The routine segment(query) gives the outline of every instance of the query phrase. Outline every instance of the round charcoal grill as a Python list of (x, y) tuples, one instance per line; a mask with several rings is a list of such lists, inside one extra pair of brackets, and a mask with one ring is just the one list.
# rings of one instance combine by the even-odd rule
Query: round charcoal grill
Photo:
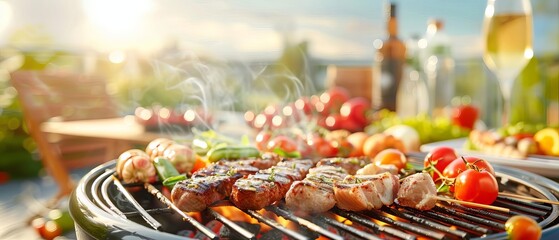
[[(161, 194), (152, 194), (141, 186), (124, 186), (113, 179), (115, 160), (92, 169), (80, 182), (70, 199), (70, 212), (74, 220), (78, 239), (187, 239), (191, 238), (222, 239), (286, 239), (315, 239), (320, 237), (334, 239), (505, 239), (504, 224), (509, 217), (516, 214), (528, 215), (537, 221), (543, 229), (543, 238), (557, 238), (559, 234), (559, 207), (555, 205), (522, 201), (506, 197), (499, 197), (493, 205), (510, 209), (510, 213), (504, 213), (492, 210), (476, 209), (439, 201), (438, 206), (428, 212), (398, 206), (384, 207), (379, 210), (360, 212), (350, 212), (338, 209), (333, 209), (326, 213), (314, 216), (299, 217), (279, 203), (259, 211), (236, 211), (254, 221), (242, 221), (231, 219), (217, 211), (217, 207), (212, 207), (193, 218), (164, 204)], [(559, 195), (559, 184), (541, 176), (520, 170), (495, 165), (500, 190), (555, 201)], [(155, 189), (159, 189), (161, 185), (153, 184)], [(227, 205), (226, 201), (219, 205)]]

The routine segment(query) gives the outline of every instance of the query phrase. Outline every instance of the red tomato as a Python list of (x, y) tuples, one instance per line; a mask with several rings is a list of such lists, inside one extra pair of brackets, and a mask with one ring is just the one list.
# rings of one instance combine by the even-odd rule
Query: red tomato
[(464, 163), (464, 159), (469, 163), (474, 164), (478, 169), (482, 170), (482, 169), (487, 171), (493, 175), (495, 177), (495, 173), (493, 168), (490, 163), (480, 158), (475, 157), (471, 156), (466, 156), (464, 157), (459, 157), (457, 158), (447, 165), (443, 172), (442, 171), (443, 175), (444, 176), (448, 178), (456, 178), (460, 173), (465, 171), (466, 170), (467, 170), (466, 164)]
[(325, 118), (325, 124), (327, 129), (330, 130), (337, 130), (342, 129), (344, 119), (343, 118), (340, 114), (333, 114)]
[(256, 135), (255, 140), (255, 144), (258, 149), (262, 151), (267, 150), (267, 145), (269, 141), (272, 136), (272, 134), (270, 131), (266, 130), (262, 130)]
[(379, 152), (373, 159), (373, 163), (378, 166), (390, 164), (395, 166), (399, 170), (405, 168), (407, 161), (405, 154), (401, 151), (397, 149), (391, 148), (387, 149), (385, 149)]
[(321, 94), (319, 98), (321, 103), (325, 104), (324, 105), (323, 111), (320, 112), (324, 115), (328, 115), (332, 113), (338, 113), (340, 109), (342, 104), (350, 99), (350, 95), (346, 88), (339, 87), (332, 87), (327, 91)]
[(301, 97), (294, 102), (295, 109), (298, 111), (302, 111), (305, 115), (311, 115), (312, 113), (312, 106), (310, 98), (306, 97)]
[(338, 148), (335, 146), (330, 142), (321, 137), (317, 136), (315, 136), (309, 141), (309, 145), (313, 147), (316, 154), (321, 157), (333, 157), (337, 156), (338, 152)]
[(356, 97), (350, 99), (342, 104), (340, 110), (340, 114), (345, 118), (350, 119), (362, 127), (366, 126), (369, 122), (368, 117), (369, 113), (371, 110), (369, 101), (363, 97)]
[(272, 151), (273, 151), (277, 148), (278, 148), (284, 152), (289, 153), (296, 151), (297, 151), (297, 143), (292, 139), (284, 135), (280, 135), (273, 138), (268, 142), (267, 146), (267, 150)]
[(0, 171), (0, 184), (2, 184), (8, 182), (10, 178), (10, 174), (9, 173), (4, 171)]
[(476, 122), (478, 118), (479, 112), (478, 108), (472, 105), (461, 105), (453, 108), (451, 117), (452, 121), (455, 125), (457, 125), (467, 129), (473, 129)]
[(208, 165), (208, 162), (204, 161), (203, 159), (198, 156), (196, 156), (196, 159), (192, 169), (191, 172), (192, 173), (196, 172), (196, 171), (205, 167)]
[(492, 204), (498, 196), (498, 184), (494, 176), (489, 172), (485, 170), (478, 171), (473, 169), (468, 169), (463, 172), (459, 174), (455, 180), (454, 191), (454, 195), (456, 199), (471, 202), (483, 204)]
[(55, 221), (51, 220), (48, 220), (44, 218), (36, 218), (30, 223), (33, 227), (42, 238), (47, 240), (51, 240), (61, 235), (62, 234), (62, 230)]
[[(430, 166), (433, 166), (442, 174), (446, 167), (452, 162), (459, 157), (455, 150), (453, 148), (444, 146), (440, 146), (435, 148), (428, 153), (424, 160), (424, 167), (427, 168)], [(435, 182), (439, 179), (439, 174), (432, 170), (430, 172)]]
[(507, 220), (505, 224), (505, 229), (508, 234), (508, 239), (513, 240), (536, 240), (540, 239), (542, 229), (535, 220), (526, 216), (522, 215), (515, 215)]

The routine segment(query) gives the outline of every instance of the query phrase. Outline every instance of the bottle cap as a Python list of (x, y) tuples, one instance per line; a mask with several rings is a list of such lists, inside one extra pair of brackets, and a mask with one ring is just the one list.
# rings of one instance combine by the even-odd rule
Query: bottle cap
[(396, 17), (396, 5), (395, 3), (391, 3), (389, 6), (388, 13), (389, 13), (389, 17)]

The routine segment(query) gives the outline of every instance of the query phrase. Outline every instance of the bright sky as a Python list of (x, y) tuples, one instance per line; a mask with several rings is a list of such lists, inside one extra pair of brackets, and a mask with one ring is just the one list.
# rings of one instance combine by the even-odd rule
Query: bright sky
[[(384, 37), (384, 7), (388, 1), (384, 0), (343, 1), (335, 0), (290, 0), (274, 1), (244, 0), (230, 1), (224, 0), (208, 1), (186, 0), (54, 0), (47, 1), (35, 0), (0, 0), (0, 45), (6, 44), (9, 38), (16, 30), (31, 26), (50, 37), (54, 46), (62, 48), (108, 51), (137, 49), (142, 52), (151, 53), (174, 41), (183, 48), (225, 57), (254, 58), (264, 58), (277, 56), (283, 47), (281, 32), (290, 32), (293, 40), (309, 40), (311, 54), (316, 57), (330, 59), (372, 59), (374, 51), (372, 40)], [(436, 17), (445, 20), (445, 29), (453, 41), (453, 51), (456, 56), (476, 57), (481, 53), (480, 35), (485, 1), (441, 0), (397, 0), (401, 37), (407, 40), (413, 33), (422, 35), (425, 31), (427, 20)], [(533, 4), (537, 2), (548, 2), (550, 7), (558, 9), (554, 14), (534, 17), (535, 29), (535, 50), (559, 52), (556, 35), (554, 40), (548, 32), (559, 35), (559, 0), (533, 0)]]

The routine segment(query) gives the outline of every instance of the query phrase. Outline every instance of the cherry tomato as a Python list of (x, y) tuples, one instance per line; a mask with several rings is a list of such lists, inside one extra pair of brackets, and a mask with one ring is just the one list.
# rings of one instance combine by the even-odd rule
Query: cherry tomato
[(47, 240), (51, 240), (61, 235), (62, 234), (62, 230), (55, 221), (51, 220), (48, 220), (44, 218), (36, 218), (30, 223), (33, 227), (42, 238)]
[(317, 155), (321, 157), (333, 157), (337, 156), (338, 152), (338, 148), (335, 146), (329, 141), (328, 141), (322, 137), (318, 136), (314, 136), (309, 142), (309, 145), (313, 147), (316, 154)]
[(10, 175), (9, 173), (4, 171), (0, 171), (0, 184), (2, 184), (8, 182), (10, 179)]
[(369, 123), (368, 116), (371, 110), (369, 101), (365, 98), (361, 97), (356, 97), (350, 99), (342, 104), (340, 110), (340, 114), (345, 118), (350, 119), (361, 127), (364, 127)]
[(272, 135), (271, 131), (266, 130), (262, 130), (256, 135), (255, 140), (255, 144), (258, 149), (262, 151), (267, 150), (267, 145), (272, 136)]
[(324, 121), (325, 121), (326, 128), (329, 130), (338, 130), (343, 128), (345, 119), (339, 114), (333, 114), (331, 115), (326, 117)]
[(318, 111), (325, 115), (329, 115), (332, 113), (339, 113), (342, 104), (350, 99), (350, 95), (347, 89), (340, 87), (332, 87), (327, 91), (321, 94), (319, 98), (320, 102), (324, 105), (323, 111)]
[(508, 239), (513, 240), (536, 240), (540, 239), (542, 232), (541, 234), (542, 229), (535, 220), (526, 216), (522, 215), (515, 215), (507, 220), (505, 224), (505, 229), (508, 234)]
[(363, 130), (365, 126), (363, 126), (355, 122), (353, 119), (347, 118), (344, 117), (341, 124), (341, 129), (344, 129), (349, 131), (350, 132), (356, 132), (363, 131)]
[(397, 149), (391, 148), (387, 149), (385, 149), (379, 152), (373, 159), (373, 163), (378, 166), (383, 165), (391, 164), (398, 168), (398, 171), (404, 168), (405, 168), (407, 161), (405, 154), (401, 151)]
[(493, 168), (490, 163), (483, 159), (471, 156), (466, 156), (464, 157), (459, 157), (454, 160), (446, 166), (443, 172), (442, 171), (444, 177), (451, 178), (456, 178), (460, 173), (465, 171), (467, 168), (465, 162), (464, 164), (464, 159), (469, 163), (475, 165), (478, 169), (482, 170), (482, 169), (487, 171), (493, 175), (495, 177), (495, 173)]
[[(427, 168), (430, 166), (433, 166), (442, 174), (446, 167), (452, 162), (459, 157), (457, 153), (453, 148), (445, 146), (441, 146), (433, 149), (428, 153), (424, 160), (424, 167)], [(431, 170), (430, 173), (432, 176), (434, 181), (437, 181), (439, 178), (439, 174)]]
[(494, 176), (489, 172), (485, 170), (480, 171), (472, 169), (468, 169), (463, 172), (459, 174), (455, 180), (454, 191), (454, 195), (456, 199), (471, 202), (483, 204), (492, 204), (498, 196), (498, 184)]
[(278, 135), (270, 140), (267, 145), (267, 150), (272, 151), (273, 151), (277, 148), (278, 148), (284, 152), (289, 153), (297, 151), (297, 143), (292, 139), (284, 135)]
[(301, 97), (294, 102), (295, 110), (297, 111), (301, 111), (306, 115), (311, 115), (312, 113), (312, 106), (310, 98), (306, 97)]
[(478, 108), (472, 105), (462, 105), (455, 107), (452, 109), (452, 113), (451, 117), (452, 121), (454, 124), (470, 130), (474, 128), (475, 122), (476, 122), (478, 118), (479, 112)]
[(192, 173), (196, 172), (196, 171), (205, 167), (208, 165), (208, 162), (207, 162), (198, 156), (196, 156), (196, 159), (192, 169), (191, 172)]

